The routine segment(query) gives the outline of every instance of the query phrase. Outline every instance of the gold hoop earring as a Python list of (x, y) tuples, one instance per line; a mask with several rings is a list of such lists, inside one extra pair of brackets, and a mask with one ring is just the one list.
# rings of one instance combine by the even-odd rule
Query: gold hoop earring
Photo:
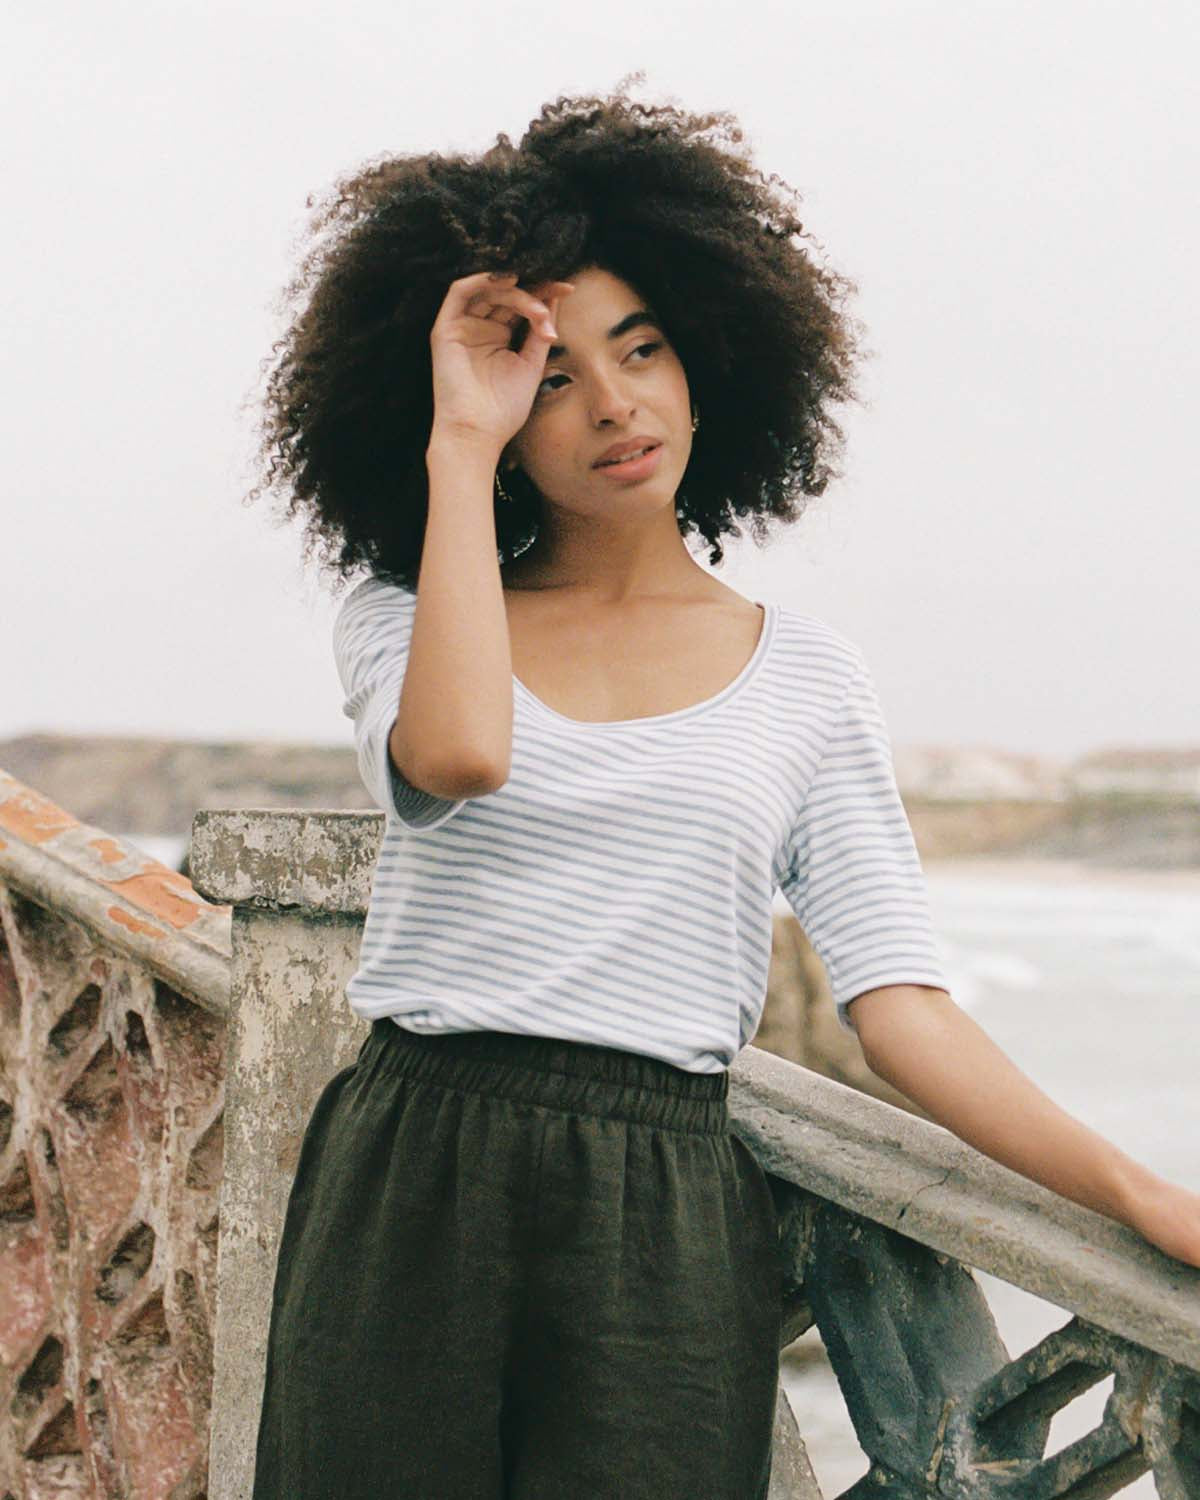
[(495, 488), (497, 499), (506, 502), (512, 502), (512, 498), (504, 488), (501, 481), (499, 468), (496, 469), (495, 476)]
[(699, 415), (694, 405), (692, 411), (692, 421), (691, 428), (694, 434), (699, 425)]

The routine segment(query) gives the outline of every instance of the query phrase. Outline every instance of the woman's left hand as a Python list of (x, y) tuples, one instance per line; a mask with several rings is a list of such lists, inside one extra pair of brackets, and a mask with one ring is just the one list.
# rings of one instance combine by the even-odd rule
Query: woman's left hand
[(1200, 1194), (1160, 1178), (1140, 1188), (1129, 1206), (1128, 1224), (1158, 1248), (1189, 1265), (1200, 1267)]

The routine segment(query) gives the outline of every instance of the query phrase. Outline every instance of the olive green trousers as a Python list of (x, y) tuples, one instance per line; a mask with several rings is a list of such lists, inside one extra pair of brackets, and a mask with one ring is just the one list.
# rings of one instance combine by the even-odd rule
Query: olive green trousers
[(727, 1127), (728, 1074), (699, 1074), (619, 1049), (497, 1032), (415, 1035), (386, 1018), (374, 1022), (355, 1062), (325, 1086), (307, 1125), (278, 1252), (252, 1500), (766, 1500), (778, 1369), (782, 1276), (775, 1200), (755, 1156)]

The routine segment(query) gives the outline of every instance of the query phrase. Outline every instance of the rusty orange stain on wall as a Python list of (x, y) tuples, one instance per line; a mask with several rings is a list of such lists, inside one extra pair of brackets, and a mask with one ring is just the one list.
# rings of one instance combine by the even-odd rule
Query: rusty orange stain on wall
[(144, 922), (118, 907), (114, 906), (107, 909), (107, 915), (120, 925), (126, 927), (129, 931), (161, 939), (167, 935), (163, 930), (149, 923)]
[(130, 851), (125, 848), (112, 838), (100, 838), (87, 841), (89, 847), (95, 849), (104, 863), (110, 863), (119, 862), (128, 857)]
[(181, 874), (151, 863), (140, 874), (118, 881), (102, 882), (111, 890), (122, 895), (132, 903), (162, 919), (178, 930), (191, 925), (206, 910), (211, 909), (196, 894), (189, 880)]
[(0, 801), (0, 825), (27, 843), (42, 844), (69, 828), (78, 826), (78, 820), (50, 801), (30, 789), (23, 788)]

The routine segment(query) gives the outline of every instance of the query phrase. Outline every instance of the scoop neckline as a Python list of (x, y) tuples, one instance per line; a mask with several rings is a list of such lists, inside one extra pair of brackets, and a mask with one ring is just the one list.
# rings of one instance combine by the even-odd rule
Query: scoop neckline
[(767, 654), (774, 634), (778, 615), (778, 604), (774, 601), (753, 601), (764, 613), (756, 648), (738, 674), (720, 690), (706, 699), (667, 713), (616, 720), (597, 721), (581, 720), (563, 714), (544, 702), (516, 674), (512, 674), (514, 686), (527, 700), (546, 715), (575, 729), (600, 731), (666, 724), (693, 717), (717, 707), (741, 691), (756, 674)]

